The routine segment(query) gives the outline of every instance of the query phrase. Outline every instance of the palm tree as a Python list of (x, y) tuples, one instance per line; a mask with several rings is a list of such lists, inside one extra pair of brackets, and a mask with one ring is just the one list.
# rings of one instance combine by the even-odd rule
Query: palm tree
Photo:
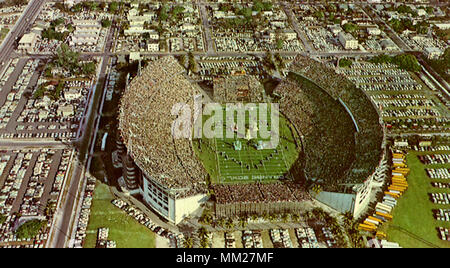
[(203, 248), (207, 248), (209, 247), (208, 243), (209, 245), (208, 241), (209, 242), (207, 237), (203, 237), (202, 239), (201, 237), (200, 243), (200, 247)]
[(217, 225), (223, 227), (225, 226), (226, 220), (223, 218), (221, 218), (217, 220)]
[(351, 212), (347, 211), (347, 212), (343, 214), (343, 222), (344, 226), (346, 229), (352, 226), (353, 220), (353, 216)]
[(207, 236), (208, 233), (205, 227), (200, 227), (198, 231), (199, 237), (203, 238), (203, 237)]
[(243, 228), (245, 228), (248, 224), (247, 218), (245, 217), (240, 217), (239, 221), (239, 225)]
[(292, 221), (297, 222), (301, 221), (300, 220), (300, 215), (298, 213), (294, 213), (292, 216)]
[(183, 244), (185, 248), (193, 248), (193, 242), (194, 242), (192, 237), (188, 236), (190, 237), (185, 237), (184, 242)]
[(233, 219), (230, 218), (225, 222), (224, 227), (228, 229), (233, 229), (235, 225), (234, 224)]

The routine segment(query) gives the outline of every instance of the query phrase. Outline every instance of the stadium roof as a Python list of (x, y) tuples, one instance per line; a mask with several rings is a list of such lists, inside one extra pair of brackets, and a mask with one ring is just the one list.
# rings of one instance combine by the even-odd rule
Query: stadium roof
[(333, 192), (327, 192), (323, 191), (318, 194), (319, 195), (314, 196), (317, 200), (321, 202), (342, 213), (349, 212), (353, 212), (356, 195), (354, 194), (349, 194)]

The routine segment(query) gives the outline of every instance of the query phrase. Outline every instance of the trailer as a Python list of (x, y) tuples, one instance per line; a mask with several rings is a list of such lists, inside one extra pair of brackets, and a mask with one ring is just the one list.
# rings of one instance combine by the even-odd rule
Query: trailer
[(387, 195), (391, 196), (395, 198), (399, 198), (401, 196), (399, 194), (388, 191), (383, 192)]
[(375, 209), (377, 210), (375, 211), (380, 211), (382, 212), (389, 213), (392, 211), (389, 209), (381, 206), (377, 206)]
[(381, 208), (376, 208), (375, 210), (376, 214), (378, 212), (388, 214), (391, 212)]
[(372, 216), (368, 216), (368, 219), (376, 221), (380, 223), (383, 221), (377, 218)]
[(364, 220), (363, 224), (377, 228), (376, 227), (376, 225), (375, 224), (370, 222), (366, 220)]
[(405, 157), (403, 154), (399, 153), (393, 153), (393, 158), (397, 158), (404, 159)]
[(360, 230), (371, 231), (375, 231), (376, 229), (376, 227), (371, 225), (363, 224), (359, 224), (358, 229)]
[(380, 208), (385, 210), (389, 212), (391, 212), (392, 209), (393, 208), (385, 204), (379, 203), (374, 207), (376, 208)]
[(381, 216), (387, 219), (392, 220), (392, 216), (390, 214), (377, 211), (376, 214)]
[(368, 218), (363, 222), (366, 224), (372, 224), (376, 226), (380, 223), (379, 222), (374, 220), (372, 220)]

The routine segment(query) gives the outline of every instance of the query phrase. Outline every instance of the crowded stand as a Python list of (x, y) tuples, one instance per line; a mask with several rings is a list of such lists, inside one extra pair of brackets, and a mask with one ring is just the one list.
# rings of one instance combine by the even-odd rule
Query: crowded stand
[(183, 76), (184, 70), (173, 57), (164, 57), (152, 62), (142, 71), (141, 75), (133, 79), (130, 83), (122, 98), (119, 117), (121, 134), (131, 156), (140, 167), (155, 180), (164, 185), (172, 188), (176, 187), (183, 188), (189, 187), (194, 188), (198, 191), (204, 191), (205, 180), (207, 174), (192, 149), (190, 140), (186, 138), (173, 138), (171, 131), (174, 118), (171, 114), (172, 106), (178, 103), (185, 103), (193, 107), (193, 98), (200, 91)]
[[(330, 184), (336, 186), (340, 183), (339, 179), (343, 176), (349, 166), (354, 159), (354, 125), (344, 109), (327, 95), (315, 90), (311, 87), (299, 85), (289, 80), (285, 80), (280, 83), (274, 92), (280, 96), (280, 109), (304, 137), (303, 141), (303, 149), (305, 153), (305, 172), (314, 171), (307, 176), (324, 178)], [(327, 165), (321, 165), (320, 170), (315, 167), (324, 156), (323, 152), (327, 152)], [(333, 109), (333, 113), (330, 113), (329, 109)]]
[(229, 185), (225, 184), (212, 186), (213, 191), (215, 194), (216, 201), (218, 204), (249, 203), (285, 202), (292, 202), (308, 200), (308, 196), (304, 189), (300, 184), (293, 182), (277, 182), (279, 183), (261, 184), (263, 183)]
[[(284, 81), (276, 88), (275, 93), (280, 95), (280, 106), (290, 120), (302, 121), (299, 126), (300, 130), (305, 137), (305, 155), (307, 156), (306, 171), (315, 172), (310, 176), (323, 178), (334, 184), (330, 188), (336, 190), (339, 183), (348, 182), (360, 182), (372, 173), (379, 162), (383, 132), (377, 112), (367, 96), (343, 75), (337, 73), (320, 62), (298, 54), (296, 59), (290, 64), (291, 78), (301, 82), (288, 87)], [(325, 92), (314, 99), (312, 94), (319, 94), (316, 89), (306, 93), (301, 93), (308, 90), (308, 86), (313, 87), (318, 87)], [(351, 172), (342, 178), (351, 165), (353, 170), (364, 170), (357, 173)], [(317, 163), (322, 163), (325, 156), (330, 164), (317, 167)], [(323, 125), (321, 129), (312, 129), (304, 124), (309, 124), (315, 128), (319, 123)], [(335, 100), (335, 102), (327, 101), (326, 92)], [(318, 113), (320, 101), (323, 106), (322, 113)], [(314, 146), (308, 146), (308, 140), (314, 142)], [(317, 120), (310, 121), (313, 114), (315, 119), (321, 115)], [(338, 114), (339, 118), (329, 118)], [(311, 159), (308, 167), (308, 158)], [(351, 131), (356, 128), (356, 133)], [(312, 133), (312, 138), (307, 136)], [(323, 152), (327, 152), (326, 157)]]

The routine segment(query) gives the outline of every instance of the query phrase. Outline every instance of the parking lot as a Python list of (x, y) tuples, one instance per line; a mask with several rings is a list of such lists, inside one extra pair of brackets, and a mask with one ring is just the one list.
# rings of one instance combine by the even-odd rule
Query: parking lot
[(0, 226), (0, 243), (23, 242), (27, 244), (42, 245), (48, 234), (48, 228), (37, 237), (27, 239), (27, 241), (22, 241), (15, 236), (16, 225), (16, 220), (20, 218), (22, 222), (34, 219), (46, 219), (50, 223), (57, 204), (64, 181), (70, 165), (72, 153), (69, 149), (57, 149), (43, 148), (40, 149), (4, 150), (0, 152), (0, 214), (6, 216), (6, 222)]
[(347, 76), (355, 85), (363, 90), (367, 93), (379, 110), (389, 132), (393, 133), (414, 131), (425, 132), (429, 132), (444, 131), (448, 129), (448, 111), (446, 107), (447, 104), (440, 99), (440, 93), (423, 74), (417, 74), (400, 69), (392, 64), (376, 64), (360, 61), (362, 62), (355, 62), (348, 68), (340, 68), (339, 71)]
[(43, 63), (39, 60), (34, 60), (27, 58), (13, 59), (5, 70), (5, 74), (0, 82), (1, 89), (0, 92), (0, 139), (29, 139), (33, 138), (55, 140), (53, 139), (68, 140), (76, 138), (80, 121), (85, 111), (87, 104), (87, 98), (90, 93), (94, 83), (91, 79), (71, 77), (66, 78), (58, 83), (63, 83), (63, 87), (57, 100), (53, 99), (51, 95), (37, 96), (37, 92), (44, 87), (47, 92), (53, 92), (57, 90), (53, 81), (45, 78), (42, 71)]

